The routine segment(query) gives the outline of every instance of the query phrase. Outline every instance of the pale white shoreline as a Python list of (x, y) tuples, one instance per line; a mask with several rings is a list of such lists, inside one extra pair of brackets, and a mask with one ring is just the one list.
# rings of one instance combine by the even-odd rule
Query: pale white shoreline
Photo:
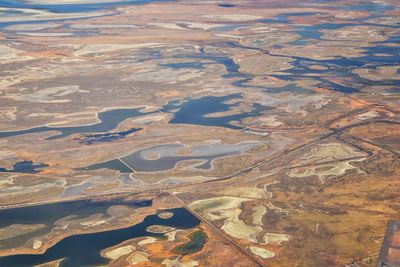
[(73, 4), (91, 4), (108, 3), (123, 2), (127, 2), (127, 0), (24, 0), (23, 2), (27, 3), (28, 4), (47, 5), (54, 5)]

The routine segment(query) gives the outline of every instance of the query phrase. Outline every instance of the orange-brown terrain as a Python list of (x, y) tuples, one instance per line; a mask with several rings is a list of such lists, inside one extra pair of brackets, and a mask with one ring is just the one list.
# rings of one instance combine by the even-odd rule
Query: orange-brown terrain
[(400, 2), (392, 0), (277, 1), (269, 0), (192, 1), (188, 0), (8, 0), (0, 3), (0, 266), (155, 266), (178, 267), (213, 266), (317, 266), (395, 266), (399, 265), (398, 245), (400, 154), (400, 71), (399, 28)]

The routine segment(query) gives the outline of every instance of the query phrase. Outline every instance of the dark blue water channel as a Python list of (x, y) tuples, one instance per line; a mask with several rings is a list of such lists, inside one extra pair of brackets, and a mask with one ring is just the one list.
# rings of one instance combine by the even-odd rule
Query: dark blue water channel
[(125, 164), (120, 160), (118, 159), (114, 159), (109, 161), (93, 164), (89, 166), (80, 168), (76, 168), (76, 170), (81, 171), (88, 171), (93, 170), (106, 169), (118, 171), (121, 173), (132, 173), (133, 171)]
[[(338, 76), (345, 75), (343, 76), (351, 75), (350, 68), (360, 67), (366, 64), (366, 62), (356, 59), (353, 60), (343, 57), (331, 60), (314, 60), (309, 58), (294, 56), (287, 56), (293, 60), (293, 67), (284, 71), (288, 74), (273, 74), (273, 76), (289, 81), (296, 81), (296, 79), (304, 77), (314, 72), (322, 75), (320, 76), (313, 76), (314, 79), (320, 82), (320, 85), (331, 90), (346, 93), (353, 93), (360, 92), (360, 90), (354, 86), (348, 85), (343, 85), (331, 82), (325, 79), (323, 74)], [(257, 86), (245, 85), (252, 77), (251, 75), (239, 74), (233, 71), (233, 73), (225, 75), (225, 77), (242, 77), (242, 79), (231, 84), (242, 87), (249, 87), (261, 89), (272, 93), (273, 89), (263, 86)], [(246, 46), (232, 42), (228, 42), (227, 45), (231, 47), (237, 47), (245, 49), (255, 50), (264, 53), (274, 55), (258, 47)], [(328, 66), (329, 71), (313, 70), (308, 67), (310, 65), (319, 65)], [(337, 72), (340, 68), (343, 72)], [(280, 57), (284, 55), (276, 55)], [(227, 68), (228, 72), (229, 68)]]
[[(254, 76), (250, 74), (240, 72), (240, 66), (234, 62), (234, 61), (230, 56), (222, 54), (210, 53), (206, 53), (203, 49), (200, 54), (189, 54), (177, 56), (177, 58), (193, 59), (193, 61), (180, 63), (160, 64), (163, 66), (177, 69), (186, 68), (201, 69), (205, 67), (206, 65), (217, 64), (223, 65), (225, 68), (227, 73), (221, 76), (225, 79), (232, 79), (234, 80), (230, 83), (234, 86), (244, 88), (249, 88), (260, 89), (265, 90), (270, 88), (260, 85), (252, 85), (247, 83), (252, 80)], [(239, 47), (247, 49), (259, 50), (260, 49), (249, 47), (245, 47), (234, 42), (227, 42), (226, 45), (230, 47)], [(206, 62), (200, 62), (197, 60), (206, 60)]]
[[(159, 110), (168, 113), (174, 113), (174, 116), (169, 123), (174, 124), (188, 124), (224, 127), (234, 129), (241, 129), (242, 127), (230, 124), (233, 121), (239, 121), (244, 118), (260, 116), (264, 110), (270, 109), (269, 108), (258, 104), (253, 104), (252, 110), (238, 114), (219, 117), (207, 117), (206, 115), (211, 113), (228, 111), (233, 108), (237, 107), (239, 103), (230, 104), (225, 102), (235, 99), (241, 99), (241, 94), (233, 94), (225, 96), (207, 96), (196, 99), (188, 99), (171, 101)], [(55, 127), (43, 126), (17, 131), (8, 131), (0, 132), (0, 138), (4, 138), (26, 134), (53, 131), (60, 132), (45, 139), (48, 140), (53, 140), (67, 137), (73, 134), (85, 134), (81, 142), (85, 144), (90, 144), (96, 142), (108, 142), (121, 139), (128, 135), (142, 129), (140, 128), (134, 128), (127, 131), (117, 132), (105, 133), (114, 129), (122, 122), (128, 119), (155, 113), (158, 111), (144, 112), (140, 112), (140, 108), (133, 108), (131, 109), (118, 109), (101, 112), (98, 115), (99, 122), (91, 125), (87, 125), (70, 127)], [(92, 133), (103, 133), (105, 134), (90, 134)]]
[(221, 7), (230, 8), (235, 7), (235, 5), (234, 4), (226, 3), (221, 3), (217, 5)]
[[(6, 239), (0, 240), (0, 245), (1, 249), (18, 247), (23, 245), (34, 237), (43, 235), (50, 232), (55, 225), (56, 221), (67, 216), (74, 216), (74, 219), (80, 219), (89, 217), (95, 214), (103, 214), (104, 217), (110, 217), (107, 213), (108, 208), (114, 205), (124, 205), (130, 207), (145, 207), (153, 205), (151, 200), (143, 200), (139, 201), (135, 200), (128, 200), (121, 198), (104, 201), (98, 201), (84, 200), (72, 201), (42, 205), (0, 210), (0, 226), (1, 228), (16, 224), (38, 225), (40, 224), (45, 226), (33, 232)], [(1, 264), (0, 262), (0, 266), (7, 266)]]
[(0, 257), (0, 266), (15, 267), (19, 267), (32, 266), (59, 259), (64, 259), (61, 263), (62, 267), (93, 266), (106, 265), (110, 260), (101, 257), (100, 252), (105, 249), (119, 244), (131, 238), (146, 236), (151, 236), (163, 238), (164, 234), (156, 234), (147, 232), (146, 228), (153, 225), (162, 225), (182, 229), (189, 229), (198, 225), (200, 221), (184, 208), (178, 208), (163, 211), (171, 212), (175, 215), (168, 219), (162, 219), (155, 215), (151, 215), (146, 217), (143, 222), (127, 228), (87, 234), (81, 234), (69, 237), (64, 239), (49, 249), (44, 254), (38, 255), (20, 255)]
[(107, 133), (101, 134), (85, 134), (83, 137), (79, 142), (83, 144), (89, 145), (94, 143), (103, 142), (111, 142), (125, 138), (126, 136), (130, 134), (138, 131), (142, 129), (140, 128), (134, 128), (124, 131)]
[[(373, 81), (362, 78), (350, 71), (353, 69), (367, 66), (370, 68), (383, 65), (391, 65), (396, 64), (400, 61), (399, 46), (386, 46), (385, 43), (394, 43), (398, 42), (400, 38), (397, 36), (391, 36), (388, 40), (380, 42), (376, 42), (376, 46), (370, 47), (363, 47), (366, 51), (360, 57), (352, 58), (339, 57), (332, 60), (315, 60), (292, 56), (289, 57), (295, 60), (293, 63), (294, 67), (284, 71), (289, 74), (277, 75), (274, 76), (287, 80), (293, 81), (311, 74), (320, 74), (320, 76), (313, 76), (313, 78), (319, 81), (321, 86), (336, 91), (344, 93), (356, 93), (367, 86), (376, 85), (387, 86), (400, 84), (398, 80)], [(400, 26), (392, 25), (383, 25), (370, 23), (367, 20), (373, 17), (378, 17), (382, 16), (383, 12), (396, 8), (390, 5), (373, 3), (367, 3), (342, 7), (340, 9), (372, 12), (373, 14), (365, 18), (360, 18), (350, 19), (348, 23), (322, 23), (315, 25), (296, 25), (290, 21), (290, 17), (297, 16), (309, 16), (323, 13), (312, 12), (279, 14), (276, 18), (257, 21), (264, 23), (279, 23), (290, 24), (294, 27), (294, 31), (301, 37), (290, 44), (295, 45), (307, 45), (309, 41), (322, 39), (322, 30), (335, 30), (347, 26), (370, 25), (398, 29)], [(354, 81), (350, 84), (339, 84), (324, 78), (324, 76), (335, 76), (350, 77)], [(324, 65), (328, 70), (316, 70), (309, 68), (309, 65)], [(259, 50), (261, 52), (270, 53), (254, 47), (247, 47), (247, 49)], [(228, 43), (229, 46), (242, 46), (234, 43)]]
[(36, 169), (39, 169), (44, 168), (50, 166), (47, 164), (42, 163), (36, 164), (34, 164), (33, 161), (25, 161), (18, 162), (14, 164), (12, 169), (0, 168), (0, 172), (4, 172), (21, 173), (30, 173), (32, 174), (40, 172), (41, 171)]
[(144, 113), (140, 112), (140, 108), (133, 108), (131, 109), (117, 109), (100, 112), (98, 115), (99, 122), (91, 125), (87, 125), (70, 127), (56, 127), (44, 126), (36, 127), (24, 130), (14, 131), (10, 131), (0, 132), (0, 138), (4, 138), (8, 137), (21, 135), (25, 134), (42, 132), (53, 131), (60, 132), (45, 139), (48, 140), (52, 140), (67, 137), (73, 134), (80, 133), (91, 133), (106, 132), (114, 129), (123, 121), (127, 119), (142, 116), (150, 113)]
[[(311, 77), (320, 82), (320, 86), (336, 91), (344, 93), (357, 93), (366, 86), (376, 85), (377, 86), (387, 86), (398, 85), (399, 81), (397, 80), (385, 80), (375, 81), (362, 78), (352, 72), (353, 69), (367, 66), (371, 68), (383, 65), (392, 65), (397, 63), (400, 59), (399, 48), (394, 46), (386, 46), (385, 43), (391, 43), (393, 38), (390, 38), (388, 41), (377, 43), (377, 46), (363, 48), (366, 50), (360, 57), (354, 58), (338, 57), (334, 59), (322, 60), (316, 60), (304, 57), (290, 56), (293, 61), (293, 67), (284, 71), (288, 74), (273, 74), (278, 78), (290, 81), (296, 81), (296, 79), (307, 77), (312, 74), (320, 74)], [(328, 76), (343, 77), (351, 77), (353, 82), (350, 84), (341, 84), (330, 81), (324, 77), (330, 77)], [(267, 51), (254, 47), (249, 47), (234, 43), (227, 43), (227, 45), (234, 47), (239, 47), (247, 49), (257, 50), (264, 53), (270, 53)], [(311, 65), (320, 65), (328, 68), (325, 70), (318, 70), (310, 68)], [(328, 26), (328, 28), (336, 28), (333, 26)], [(316, 25), (313, 31), (319, 27)], [(384, 53), (389, 55), (382, 55), (379, 53)], [(320, 36), (315, 36), (316, 38), (320, 38)]]
[[(239, 65), (235, 63), (233, 59), (227, 55), (221, 54), (211, 53), (207, 53), (203, 50), (200, 54), (188, 54), (177, 56), (177, 58), (194, 59), (192, 62), (165, 64), (160, 66), (165, 66), (178, 69), (185, 68), (190, 68), (199, 69), (204, 68), (205, 65), (214, 64), (219, 64), (224, 66), (227, 73), (222, 76), (222, 77), (227, 79), (232, 78), (238, 78), (240, 79), (231, 83), (234, 85), (240, 87), (253, 87), (243, 84), (248, 81), (253, 77), (249, 74), (243, 73), (239, 71), (240, 67)], [(229, 42), (225, 44), (229, 46), (234, 46), (235, 42)], [(204, 60), (207, 62), (198, 62), (198, 60)]]

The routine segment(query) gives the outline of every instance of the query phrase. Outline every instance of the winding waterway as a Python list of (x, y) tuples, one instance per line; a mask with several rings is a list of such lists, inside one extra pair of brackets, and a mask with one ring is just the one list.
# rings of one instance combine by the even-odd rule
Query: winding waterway
[[(174, 114), (173, 118), (168, 122), (172, 124), (190, 124), (208, 126), (215, 126), (236, 129), (244, 128), (231, 123), (234, 121), (239, 121), (244, 118), (260, 116), (265, 110), (269, 108), (258, 104), (253, 104), (252, 110), (231, 115), (212, 117), (206, 116), (209, 114), (228, 111), (239, 106), (239, 102), (231, 104), (226, 103), (231, 100), (240, 100), (241, 94), (232, 94), (224, 96), (207, 96), (195, 99), (187, 99), (170, 101), (165, 106), (160, 109), (163, 112)], [(67, 137), (74, 134), (82, 134), (103, 133), (116, 129), (119, 124), (125, 120), (155, 113), (159, 111), (142, 112), (140, 108), (117, 109), (109, 110), (98, 113), (98, 122), (94, 124), (68, 127), (59, 127), (43, 126), (22, 130), (0, 132), (0, 138), (5, 138), (19, 135), (52, 131), (56, 133), (46, 138), (46, 140), (53, 140)], [(141, 130), (141, 128), (134, 128), (128, 131), (102, 134), (86, 135), (83, 143), (89, 144), (98, 141), (111, 141), (120, 139), (131, 133)]]

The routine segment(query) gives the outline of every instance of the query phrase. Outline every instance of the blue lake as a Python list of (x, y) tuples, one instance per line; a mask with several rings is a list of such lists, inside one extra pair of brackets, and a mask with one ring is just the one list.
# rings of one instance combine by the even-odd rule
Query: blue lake
[(77, 168), (76, 170), (81, 171), (88, 171), (93, 170), (106, 169), (118, 171), (121, 173), (132, 173), (133, 171), (122, 162), (118, 159), (114, 159), (112, 160), (99, 163), (93, 164), (89, 166), (81, 168)]
[(18, 162), (13, 165), (13, 169), (0, 168), (0, 172), (5, 172), (24, 173), (30, 173), (32, 174), (40, 172), (40, 170), (36, 170), (43, 168), (48, 167), (48, 164), (42, 164), (44, 163), (36, 164), (35, 164), (31, 161), (21, 161), (23, 162)]
[(264, 111), (269, 108), (258, 104), (253, 104), (252, 110), (250, 111), (237, 114), (218, 117), (208, 117), (205, 115), (220, 112), (225, 112), (237, 107), (240, 103), (229, 104), (225, 103), (228, 101), (242, 98), (240, 94), (233, 94), (226, 96), (208, 96), (197, 99), (189, 100), (179, 100), (170, 102), (160, 111), (167, 112), (171, 112), (176, 109), (174, 117), (169, 123), (174, 124), (191, 124), (207, 126), (215, 126), (233, 129), (242, 129), (243, 127), (231, 124), (232, 121), (239, 121), (245, 118), (252, 117), (256, 117), (262, 115)]
[[(7, 227), (14, 224), (20, 224), (35, 225), (39, 224), (44, 225), (44, 227), (30, 233), (25, 234), (12, 238), (0, 240), (0, 248), (13, 248), (24, 245), (31, 238), (48, 233), (54, 226), (57, 221), (62, 218), (73, 215), (75, 219), (86, 218), (95, 214), (103, 214), (103, 216), (108, 217), (107, 210), (110, 207), (114, 205), (124, 205), (130, 207), (146, 207), (152, 205), (152, 200), (146, 200), (139, 201), (135, 200), (127, 200), (120, 198), (122, 199), (114, 199), (110, 201), (100, 201), (82, 200), (57, 203), (36, 206), (32, 206), (17, 208), (0, 210), (0, 228)], [(0, 262), (0, 266), (4, 266)]]
[(76, 235), (66, 238), (47, 250), (44, 254), (34, 255), (20, 255), (0, 257), (0, 266), (15, 267), (19, 267), (32, 266), (60, 259), (64, 259), (60, 266), (64, 267), (93, 266), (105, 265), (110, 261), (99, 254), (102, 250), (119, 244), (125, 241), (136, 237), (151, 236), (163, 238), (164, 234), (156, 234), (147, 232), (146, 228), (153, 225), (162, 225), (182, 229), (189, 229), (197, 226), (201, 222), (184, 208), (177, 208), (163, 211), (171, 212), (175, 215), (168, 219), (161, 219), (155, 214), (146, 217), (143, 222), (127, 228), (94, 233)]

